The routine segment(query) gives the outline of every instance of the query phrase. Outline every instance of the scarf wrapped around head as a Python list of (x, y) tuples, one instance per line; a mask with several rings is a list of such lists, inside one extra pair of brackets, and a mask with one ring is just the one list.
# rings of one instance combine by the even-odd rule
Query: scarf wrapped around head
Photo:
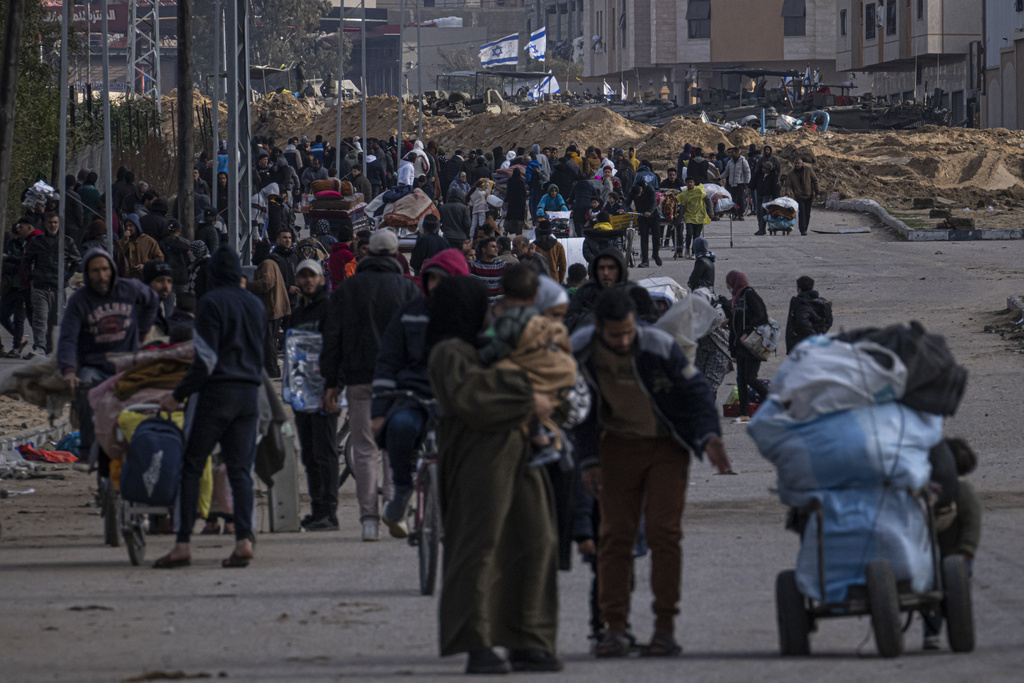
[(569, 303), (569, 297), (566, 289), (552, 278), (542, 274), (539, 279), (539, 284), (538, 293), (534, 305), (542, 314), (550, 309), (560, 305)]
[(201, 240), (194, 240), (190, 245), (189, 249), (195, 258), (195, 260), (200, 260), (209, 257), (209, 251), (205, 242)]
[(726, 277), (726, 284), (732, 291), (732, 304), (734, 308), (742, 294), (749, 286), (748, 278), (741, 272), (737, 270), (733, 270), (728, 273)]

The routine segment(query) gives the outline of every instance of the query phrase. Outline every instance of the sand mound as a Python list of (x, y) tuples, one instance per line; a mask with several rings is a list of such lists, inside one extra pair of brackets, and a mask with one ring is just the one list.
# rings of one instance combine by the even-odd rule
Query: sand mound
[[(337, 106), (325, 107), (310, 100), (299, 100), (288, 94), (274, 95), (252, 105), (253, 134), (273, 137), (280, 140), (293, 136), (307, 136), (312, 138), (319, 134), (333, 141), (337, 134)], [(397, 121), (398, 99), (394, 97), (370, 97), (367, 101), (367, 136), (384, 139), (397, 134)], [(342, 137), (360, 136), (362, 128), (362, 105), (359, 101), (342, 103)], [(453, 126), (449, 121), (441, 117), (430, 117), (424, 116), (424, 137), (428, 140)], [(414, 134), (417, 129), (418, 113), (416, 107), (407, 105), (403, 109), (403, 138), (407, 130)]]

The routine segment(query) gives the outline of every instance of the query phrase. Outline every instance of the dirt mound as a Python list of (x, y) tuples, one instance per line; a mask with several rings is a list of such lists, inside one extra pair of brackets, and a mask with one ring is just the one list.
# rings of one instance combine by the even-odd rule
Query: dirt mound
[[(315, 101), (306, 99), (300, 100), (286, 94), (271, 96), (252, 105), (253, 134), (273, 137), (277, 140), (306, 135), (312, 139), (318, 134), (333, 142), (337, 134), (338, 110), (336, 106), (324, 107)], [(398, 99), (394, 97), (369, 97), (367, 101), (367, 136), (384, 139), (397, 134), (397, 121)], [(343, 137), (362, 136), (362, 103), (357, 101), (342, 103), (341, 133)], [(428, 140), (451, 128), (452, 124), (445, 118), (424, 116), (424, 137)], [(403, 138), (407, 131), (415, 135), (417, 129), (418, 113), (415, 106), (406, 105), (403, 109)]]
[(741, 152), (746, 153), (751, 143), (759, 147), (763, 144), (763, 140), (758, 131), (747, 125), (729, 132), (726, 136), (732, 145), (740, 148)]
[(589, 108), (578, 111), (566, 105), (555, 104), (541, 106), (519, 114), (500, 115), (480, 114), (457, 125), (439, 140), (443, 146), (449, 149), (477, 147), (487, 150), (497, 146), (507, 149), (517, 147), (528, 147), (535, 143), (544, 146), (555, 146), (560, 152), (573, 142), (582, 150), (593, 145), (607, 151), (613, 147), (626, 147), (637, 144), (652, 131), (649, 126), (629, 120), (602, 107)]
[(824, 191), (837, 191), (841, 198), (858, 197), (873, 198), (880, 201), (905, 198), (942, 196), (961, 206), (975, 207), (980, 205), (1013, 203), (1024, 196), (1024, 166), (1021, 162), (1024, 132), (1001, 129), (973, 130), (926, 126), (916, 130), (835, 134), (824, 134), (806, 131), (783, 134), (772, 138), (777, 154), (789, 162), (799, 156), (814, 166)]
[(702, 148), (706, 153), (715, 152), (719, 143), (724, 143), (728, 147), (732, 145), (721, 129), (695, 119), (679, 116), (671, 119), (663, 126), (653, 131), (638, 148), (638, 156), (658, 166), (666, 164), (674, 165), (679, 154), (687, 143), (693, 146)]

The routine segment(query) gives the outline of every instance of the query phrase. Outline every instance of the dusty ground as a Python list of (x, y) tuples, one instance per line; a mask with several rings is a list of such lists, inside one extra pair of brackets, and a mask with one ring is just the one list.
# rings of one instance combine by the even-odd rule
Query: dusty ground
[[(1020, 253), (1014, 244), (977, 242), (935, 245), (902, 243), (878, 228), (867, 234), (753, 237), (754, 223), (736, 223), (736, 248), (728, 248), (728, 223), (713, 223), (710, 233), (721, 288), (728, 269), (742, 269), (765, 299), (773, 317), (782, 320), (798, 274), (810, 274), (834, 305), (836, 329), (920, 319), (928, 329), (945, 334), (955, 355), (972, 373), (960, 414), (948, 421), (947, 433), (967, 436), (981, 456), (974, 479), (985, 504), (984, 534), (975, 566), (974, 595), (978, 646), (974, 654), (922, 653), (917, 621), (907, 634), (907, 655), (893, 661), (876, 658), (867, 618), (826, 621), (812, 639), (812, 658), (788, 661), (778, 658), (773, 589), (775, 574), (794, 565), (798, 539), (783, 529), (783, 509), (771, 492), (775, 475), (739, 425), (724, 424), (726, 444), (739, 477), (712, 477), (708, 465), (694, 466), (686, 519), (684, 591), (678, 625), (685, 656), (675, 661), (595, 661), (589, 657), (586, 633), (589, 570), (584, 564), (561, 576), (560, 648), (567, 670), (552, 680), (595, 681), (698, 680), (702, 681), (803, 680), (1014, 681), (1024, 663), (1024, 592), (1020, 580), (1024, 562), (1024, 467), (1019, 437), (1020, 389), (1024, 373), (1016, 342), (984, 331), (986, 325), (1005, 322), (1004, 301), (1020, 291)], [(102, 547), (99, 519), (89, 507), (89, 477), (69, 472), (66, 481), (4, 482), (11, 489), (35, 488), (37, 493), (5, 500), (0, 508), (0, 643), (5, 681), (120, 681), (161, 671), (252, 681), (443, 680), (459, 679), (465, 660), (437, 658), (436, 599), (418, 596), (414, 550), (392, 539), (376, 544), (359, 543), (352, 483), (343, 487), (342, 530), (334, 534), (260, 534), (255, 563), (247, 570), (223, 571), (218, 562), (231, 551), (228, 538), (198, 536), (193, 567), (168, 573), (129, 566), (125, 550)], [(650, 636), (649, 561), (639, 561), (633, 623), (641, 638)], [(869, 224), (863, 215), (816, 212), (811, 226), (832, 230)], [(686, 279), (692, 262), (670, 261), (648, 272)], [(150, 558), (170, 548), (170, 537), (151, 538)], [(769, 377), (780, 363), (770, 360), (761, 374)]]

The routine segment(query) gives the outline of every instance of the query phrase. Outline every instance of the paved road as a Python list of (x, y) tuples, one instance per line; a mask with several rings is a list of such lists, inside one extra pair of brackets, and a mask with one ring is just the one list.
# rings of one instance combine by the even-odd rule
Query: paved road
[[(776, 572), (794, 566), (798, 539), (783, 529), (783, 509), (771, 491), (775, 476), (739, 425), (725, 425), (726, 444), (740, 477), (711, 476), (708, 465), (695, 465), (686, 517), (684, 596), (678, 630), (685, 656), (676, 661), (595, 661), (589, 657), (586, 636), (589, 573), (585, 564), (561, 575), (561, 653), (568, 667), (558, 680), (890, 680), (1019, 680), (1024, 658), (1024, 547), (1020, 530), (1024, 517), (1024, 470), (1019, 439), (1019, 387), (1024, 385), (1022, 362), (996, 335), (983, 334), (983, 326), (998, 319), (1007, 295), (1021, 293), (1019, 243), (907, 244), (876, 228), (870, 234), (752, 237), (753, 222), (736, 223), (736, 248), (728, 249), (727, 223), (711, 227), (712, 247), (718, 254), (718, 283), (732, 267), (743, 270), (765, 298), (772, 315), (782, 321), (797, 275), (810, 274), (834, 305), (836, 326), (849, 328), (916, 319), (947, 336), (955, 355), (972, 371), (966, 401), (946, 431), (969, 438), (979, 451), (981, 464), (974, 478), (985, 503), (984, 538), (976, 561), (974, 591), (979, 648), (971, 655), (920, 652), (920, 624), (914, 623), (907, 635), (907, 655), (894, 661), (877, 659), (867, 618), (826, 621), (812, 639), (813, 658), (784, 661), (777, 656), (773, 587)], [(124, 549), (108, 549), (99, 544), (99, 519), (81, 506), (88, 500), (86, 476), (70, 473), (66, 481), (4, 482), (5, 487), (20, 490), (33, 486), (38, 493), (4, 501), (0, 545), (0, 643), (4, 681), (119, 681), (153, 671), (224, 674), (235, 680), (439, 680), (459, 677), (465, 660), (437, 658), (436, 600), (418, 596), (414, 551), (401, 542), (361, 543), (351, 482), (344, 489), (341, 532), (326, 534), (260, 535), (256, 563), (247, 570), (223, 571), (218, 562), (231, 551), (227, 538), (198, 536), (193, 567), (169, 573), (130, 567)], [(633, 623), (640, 637), (650, 636), (649, 562), (639, 561)], [(823, 230), (870, 224), (863, 216), (817, 212), (814, 223)], [(691, 262), (669, 262), (647, 272), (686, 280)], [(170, 546), (170, 537), (150, 539), (152, 557)], [(762, 375), (771, 375), (780, 361), (773, 358)]]

